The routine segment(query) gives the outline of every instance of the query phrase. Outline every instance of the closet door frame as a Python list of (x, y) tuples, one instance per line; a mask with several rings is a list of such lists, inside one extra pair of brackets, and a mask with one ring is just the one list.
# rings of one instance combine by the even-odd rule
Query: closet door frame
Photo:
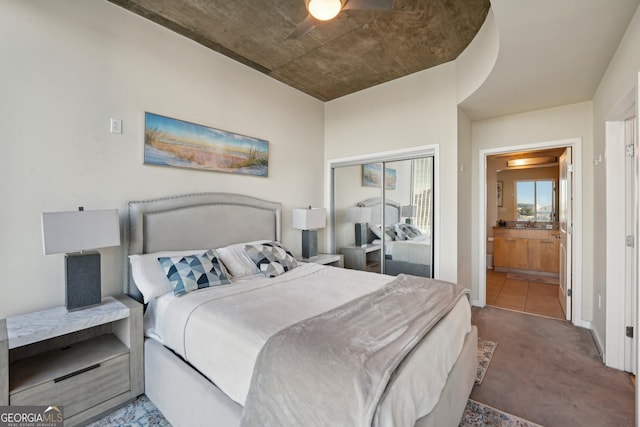
[[(330, 214), (325, 235), (325, 248), (329, 249), (330, 253), (336, 253), (335, 218), (334, 193), (335, 189), (334, 174), (334, 168), (353, 166), (371, 163), (380, 163), (414, 159), (425, 157), (433, 157), (433, 217), (433, 233), (432, 237), (433, 259), (433, 278), (439, 278), (440, 262), (440, 215), (439, 150), (439, 144), (432, 144), (397, 150), (381, 152), (342, 158), (328, 159), (325, 172), (325, 205), (328, 209)], [(382, 190), (381, 197), (385, 198)]]

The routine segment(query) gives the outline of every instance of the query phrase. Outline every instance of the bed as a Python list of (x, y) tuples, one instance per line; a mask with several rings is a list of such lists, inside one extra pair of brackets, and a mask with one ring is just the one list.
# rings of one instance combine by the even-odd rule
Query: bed
[(432, 277), (433, 273), (432, 264), (432, 243), (430, 235), (422, 234), (412, 226), (401, 222), (401, 204), (390, 199), (385, 199), (385, 230), (384, 232), (374, 218), (378, 218), (377, 222), (381, 222), (382, 214), (382, 203), (380, 197), (375, 197), (358, 202), (357, 206), (371, 208), (372, 223), (370, 226), (367, 243), (380, 244), (384, 237), (385, 243), (385, 274), (396, 275), (403, 273), (425, 277)]
[[(290, 324), (300, 325), (335, 312), (336, 303), (342, 307), (369, 297), (384, 289), (394, 277), (306, 263), (301, 264), (273, 278), (261, 274), (233, 275), (228, 285), (216, 286), (176, 296), (171, 292), (156, 296), (149, 301), (145, 313), (145, 393), (174, 426), (204, 425), (237, 426), (243, 422), (243, 405), (254, 408), (256, 368), (263, 360), (263, 355), (274, 337), (290, 330)], [(476, 367), (477, 329), (470, 324), (470, 310), (468, 300), (463, 296), (452, 307), (398, 364), (380, 402), (375, 418), (377, 425), (453, 426), (458, 424), (475, 379)], [(247, 242), (268, 242), (281, 240), (281, 204), (242, 195), (222, 193), (207, 193), (180, 196), (129, 203), (127, 235), (129, 256), (150, 258), (163, 251), (188, 251), (198, 248), (227, 248)], [(142, 302), (145, 298), (133, 279), (132, 266), (128, 263), (127, 281), (129, 294)], [(441, 357), (440, 347), (450, 354), (444, 366), (434, 361)], [(438, 365), (433, 373), (424, 378), (425, 365)], [(420, 387), (433, 388), (423, 400)], [(207, 329), (212, 323), (218, 326), (214, 333)], [(209, 338), (198, 338), (203, 329)], [(347, 404), (351, 404), (350, 399), (335, 399)], [(423, 383), (414, 391), (416, 380)]]

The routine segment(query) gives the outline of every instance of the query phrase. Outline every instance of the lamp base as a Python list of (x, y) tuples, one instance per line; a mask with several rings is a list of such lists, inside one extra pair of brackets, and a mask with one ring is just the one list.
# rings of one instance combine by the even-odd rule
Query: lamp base
[(101, 304), (101, 284), (100, 253), (95, 252), (87, 252), (70, 254), (66, 254), (65, 259), (65, 267), (66, 285), (65, 302), (68, 312)]
[(367, 242), (367, 234), (368, 228), (367, 223), (356, 223), (355, 226), (355, 245), (361, 247), (366, 246)]
[(317, 230), (302, 230), (302, 257), (306, 259), (311, 258), (317, 255)]

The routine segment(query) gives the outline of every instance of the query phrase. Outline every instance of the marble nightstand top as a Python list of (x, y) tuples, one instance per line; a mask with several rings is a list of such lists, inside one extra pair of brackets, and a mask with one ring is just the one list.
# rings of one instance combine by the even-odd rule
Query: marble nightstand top
[(86, 329), (95, 326), (123, 319), (129, 317), (129, 308), (112, 297), (106, 297), (101, 305), (70, 312), (64, 306), (7, 318), (6, 323), (9, 345), (10, 349), (30, 344), (66, 334)]

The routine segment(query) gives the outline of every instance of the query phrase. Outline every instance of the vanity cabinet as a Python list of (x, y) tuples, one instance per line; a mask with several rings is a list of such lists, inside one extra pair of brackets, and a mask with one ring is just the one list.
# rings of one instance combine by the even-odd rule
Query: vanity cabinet
[(494, 266), (499, 267), (515, 269), (527, 269), (528, 265), (528, 249), (527, 240), (525, 239), (506, 237), (494, 237)]
[(541, 239), (534, 239), (528, 240), (528, 269), (530, 270), (555, 273), (559, 273), (559, 240), (554, 237), (553, 238)]
[(511, 270), (525, 270), (534, 272), (559, 273), (559, 243), (557, 230), (513, 229), (496, 229), (494, 231), (494, 265), (496, 269)]

